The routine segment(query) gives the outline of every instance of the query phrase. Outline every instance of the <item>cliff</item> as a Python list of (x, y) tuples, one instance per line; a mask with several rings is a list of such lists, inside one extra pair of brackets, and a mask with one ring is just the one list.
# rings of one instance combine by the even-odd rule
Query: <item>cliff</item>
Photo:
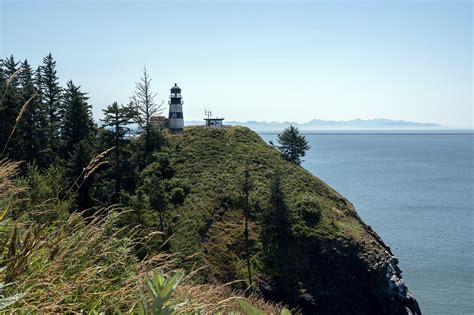
[[(191, 191), (183, 205), (173, 210), (169, 215), (176, 219), (176, 224), (173, 228), (174, 235), (170, 242), (171, 251), (181, 254), (187, 268), (205, 267), (200, 271), (201, 281), (223, 283), (246, 279), (245, 248), (243, 233), (244, 213), (240, 205), (240, 179), (246, 164), (250, 169), (255, 184), (251, 197), (253, 212), (250, 228), (251, 254), (252, 269), (259, 281), (258, 289), (267, 298), (299, 307), (304, 313), (385, 314), (421, 314), (418, 304), (401, 279), (401, 271), (395, 258), (389, 248), (374, 231), (361, 220), (351, 203), (330, 187), (303, 168), (284, 161), (276, 150), (267, 144), (255, 133), (244, 127), (228, 127), (220, 129), (193, 127), (176, 134), (166, 134), (169, 152), (178, 177), (186, 178), (191, 181)], [(292, 236), (286, 247), (289, 251), (277, 261), (283, 271), (276, 274), (268, 273), (262, 264), (262, 247), (259, 236), (261, 231), (259, 215), (267, 205), (270, 197), (269, 182), (276, 167), (280, 170), (282, 177), (282, 189), (290, 212)], [(236, 282), (237, 286), (244, 288), (247, 284)], [(310, 201), (302, 204), (302, 200)]]

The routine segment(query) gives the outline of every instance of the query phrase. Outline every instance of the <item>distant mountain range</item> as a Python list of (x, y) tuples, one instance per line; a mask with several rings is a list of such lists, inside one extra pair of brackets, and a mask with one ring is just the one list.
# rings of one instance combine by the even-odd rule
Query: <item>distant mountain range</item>
[[(366, 120), (362, 119), (358, 119), (345, 121), (339, 121), (314, 119), (306, 123), (286, 122), (249, 121), (245, 122), (233, 121), (224, 121), (224, 125), (239, 125), (248, 127), (256, 131), (274, 131), (281, 130), (291, 125), (299, 128), (300, 130), (305, 131), (329, 129), (344, 129), (348, 130), (353, 129), (413, 129), (423, 128), (428, 129), (443, 127), (441, 125), (434, 123), (420, 123), (400, 120), (380, 119), (370, 119)], [(203, 125), (204, 121), (187, 121), (185, 125)]]

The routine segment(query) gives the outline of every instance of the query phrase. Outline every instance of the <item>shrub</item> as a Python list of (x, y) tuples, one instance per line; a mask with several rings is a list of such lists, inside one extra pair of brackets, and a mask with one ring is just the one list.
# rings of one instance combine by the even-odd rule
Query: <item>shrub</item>
[(178, 188), (174, 188), (171, 192), (171, 194), (170, 198), (172, 203), (176, 205), (182, 204), (184, 202), (186, 195), (184, 189), (177, 187)]
[(293, 230), (296, 236), (305, 237), (310, 237), (315, 235), (318, 231), (318, 226), (321, 221), (322, 217), (321, 211), (322, 213), (323, 208), (320, 201), (316, 197), (309, 195), (304, 195), (299, 197), (294, 207), (293, 220)]
[(304, 220), (305, 224), (311, 227), (316, 226), (320, 222), (321, 218), (321, 213), (322, 207), (320, 201), (316, 198), (312, 196), (306, 195), (296, 202), (296, 213)]
[(64, 180), (64, 174), (62, 170), (55, 166), (51, 166), (41, 173), (36, 165), (28, 165), (27, 176), (20, 178), (17, 182), (17, 186), (23, 188), (22, 202), (20, 203), (19, 212), (16, 216), (27, 213), (38, 222), (46, 223), (58, 220), (63, 220), (67, 218), (74, 204), (74, 194), (67, 194), (67, 186)]

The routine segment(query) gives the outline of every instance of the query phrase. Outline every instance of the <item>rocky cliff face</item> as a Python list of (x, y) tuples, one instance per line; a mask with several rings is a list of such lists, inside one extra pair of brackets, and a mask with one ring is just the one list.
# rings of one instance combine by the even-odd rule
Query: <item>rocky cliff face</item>
[[(403, 282), (397, 259), (388, 247), (375, 232), (360, 219), (351, 203), (320, 180), (302, 168), (283, 161), (276, 150), (262, 141), (258, 135), (246, 128), (204, 129), (198, 127), (186, 129), (181, 133), (168, 136), (170, 151), (178, 176), (189, 179), (192, 184), (191, 192), (184, 205), (175, 211), (181, 218), (175, 237), (171, 241), (171, 250), (190, 258), (186, 266), (206, 266), (202, 273), (202, 281), (227, 282), (246, 279), (245, 257), (245, 247), (243, 235), (243, 213), (239, 201), (240, 196), (239, 179), (245, 166), (249, 166), (254, 180), (254, 190), (252, 194), (253, 216), (250, 225), (251, 257), (252, 269), (258, 282), (258, 288), (265, 297), (296, 307), (306, 314), (421, 314), (418, 304)], [(291, 236), (286, 245), (287, 251), (278, 259), (279, 273), (270, 272), (262, 265), (262, 246), (260, 242), (261, 223), (258, 216), (269, 200), (269, 179), (276, 166), (281, 170), (284, 194), (291, 214)], [(240, 287), (247, 287), (244, 282)]]
[(284, 301), (292, 305), (298, 306), (304, 314), (422, 314), (417, 302), (401, 278), (401, 271), (398, 265), (398, 260), (375, 232), (361, 221), (361, 225), (367, 228), (366, 232), (374, 239), (360, 242), (350, 238), (342, 238), (335, 240), (321, 240), (295, 239), (295, 245), (299, 250), (300, 259), (295, 259), (294, 264), (289, 264), (287, 272), (295, 277), (293, 282), (286, 289), (279, 287), (270, 277), (261, 288), (263, 293), (273, 300)]

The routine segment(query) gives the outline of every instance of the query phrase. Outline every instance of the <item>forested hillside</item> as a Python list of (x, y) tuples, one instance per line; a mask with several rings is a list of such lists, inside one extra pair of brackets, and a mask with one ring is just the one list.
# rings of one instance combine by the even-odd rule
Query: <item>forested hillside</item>
[[(150, 78), (145, 69), (128, 104), (118, 104), (112, 100), (99, 124), (94, 122), (87, 94), (73, 80), (61, 87), (52, 55), (48, 55), (34, 72), (27, 61), (17, 62), (13, 56), (2, 60), (0, 82), (2, 124), (0, 132), (1, 165), (0, 198), (1, 213), (0, 281), (9, 285), (0, 294), (13, 299), (9, 309), (45, 312), (77, 312), (81, 310), (136, 310), (146, 273), (161, 274), (170, 279), (176, 274), (186, 274), (173, 295), (187, 301), (179, 307), (180, 312), (198, 311), (209, 312), (234, 310), (240, 308), (231, 297), (247, 297), (254, 304), (270, 313), (279, 312), (281, 302), (306, 313), (390, 313), (419, 312), (418, 305), (402, 282), (396, 259), (375, 232), (361, 221), (351, 204), (331, 188), (301, 167), (284, 159), (276, 148), (264, 142), (257, 134), (244, 127), (208, 128), (196, 127), (175, 133), (160, 129), (151, 123), (150, 117), (162, 110), (152, 91)], [(138, 131), (132, 132), (131, 124), (139, 125)]]
[[(195, 311), (212, 312), (241, 309), (240, 301), (245, 298), (261, 309), (278, 313), (280, 307), (263, 301), (256, 292), (244, 294), (226, 286), (196, 281), (196, 270), (190, 269), (183, 270), (183, 265), (169, 249), (169, 223), (163, 216), (166, 210), (183, 201), (189, 188), (187, 181), (176, 178), (167, 153), (166, 140), (161, 131), (150, 124), (149, 116), (163, 109), (155, 103), (146, 69), (137, 84), (129, 104), (123, 105), (112, 102), (104, 111), (104, 117), (99, 124), (94, 122), (87, 94), (71, 80), (61, 87), (53, 57), (49, 54), (34, 71), (28, 61), (18, 61), (12, 56), (1, 60), (0, 69), (0, 236), (0, 310), (52, 312), (107, 311), (126, 311), (139, 312), (148, 303), (158, 302), (151, 293), (167, 294), (173, 292), (160, 311), (172, 310), (184, 313)], [(157, 284), (160, 277), (175, 289), (166, 291)], [(145, 284), (148, 276), (152, 277), (154, 290), (149, 289)], [(139, 126), (138, 131), (132, 132), (131, 125)], [(161, 314), (155, 304), (153, 313)], [(179, 301), (173, 304), (170, 297)], [(150, 303), (148, 311), (153, 311)]]

